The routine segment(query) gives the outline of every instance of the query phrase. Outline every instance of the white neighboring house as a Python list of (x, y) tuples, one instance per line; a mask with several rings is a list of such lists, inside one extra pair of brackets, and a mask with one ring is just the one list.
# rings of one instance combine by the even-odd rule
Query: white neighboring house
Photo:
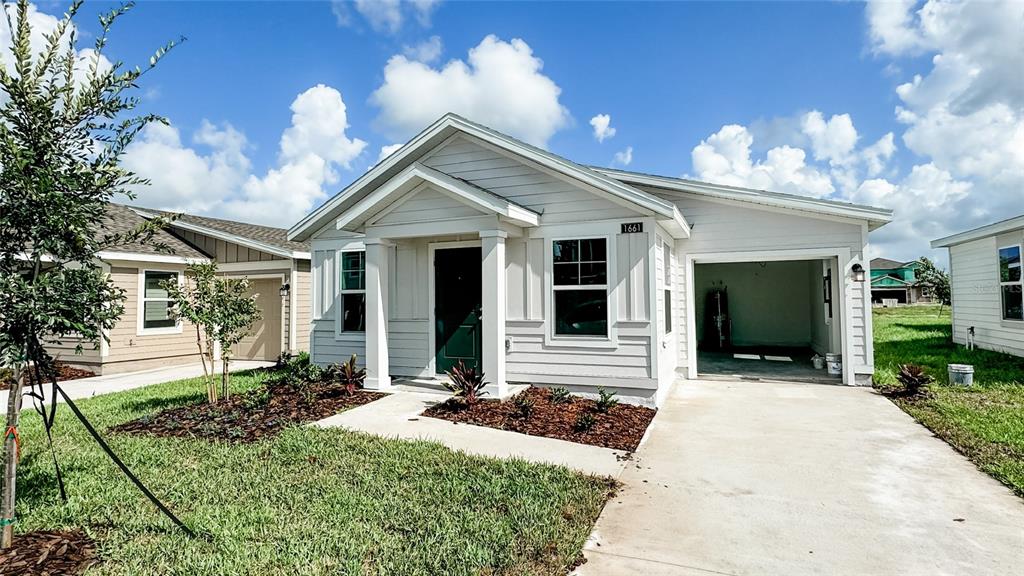
[(691, 379), (698, 375), (698, 341), (703, 337), (704, 295), (711, 287), (727, 282), (736, 310), (748, 310), (734, 324), (734, 343), (754, 345), (796, 345), (844, 355), (844, 384), (868, 384), (873, 370), (870, 294), (864, 251), (870, 231), (892, 220), (891, 210), (580, 165), (449, 113), (291, 228), (289, 240), (310, 242), (313, 259), (312, 359), (320, 364), (342, 361), (354, 353), (366, 361), (368, 389), (387, 389), (395, 377), (434, 378), (460, 359), (483, 367), (492, 395), (506, 396), (510, 381), (563, 386), (588, 394), (604, 386), (631, 402), (659, 404), (678, 373)]
[(953, 341), (965, 345), (973, 328), (975, 344), (980, 347), (1024, 357), (1024, 275), (1022, 271), (1022, 258), (1024, 254), (1024, 215), (931, 241), (931, 248), (948, 248), (949, 252), (952, 305)]

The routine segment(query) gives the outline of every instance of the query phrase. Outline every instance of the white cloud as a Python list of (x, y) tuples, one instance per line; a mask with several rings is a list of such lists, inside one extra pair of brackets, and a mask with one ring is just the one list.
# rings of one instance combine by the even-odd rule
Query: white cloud
[(545, 146), (551, 135), (570, 124), (570, 114), (559, 100), (561, 90), (553, 80), (542, 73), (543, 63), (523, 40), (517, 39), (507, 43), (490, 34), (470, 51), (466, 61), (452, 60), (439, 69), (400, 55), (393, 56), (384, 67), (384, 83), (371, 95), (370, 101), (381, 109), (376, 124), (393, 138), (403, 140), (418, 132), (447, 112), (454, 112), (539, 146)]
[(598, 114), (590, 119), (590, 124), (593, 128), (593, 135), (598, 142), (602, 142), (615, 136), (616, 132), (615, 128), (610, 126), (611, 118), (609, 114)]
[(440, 58), (443, 48), (440, 36), (435, 35), (418, 44), (404, 47), (403, 52), (408, 59), (428, 64), (435, 62)]
[(726, 125), (695, 147), (691, 154), (693, 166), (699, 179), (722, 184), (760, 189), (767, 189), (817, 197), (829, 195), (835, 190), (827, 174), (807, 164), (805, 150), (784, 145), (768, 150), (764, 160), (753, 161), (751, 157), (751, 147), (755, 141), (746, 127), (738, 125)]
[(619, 165), (623, 166), (627, 166), (632, 163), (633, 155), (633, 146), (628, 146), (627, 148), (614, 154), (613, 163)]
[(826, 122), (821, 112), (815, 110), (803, 115), (801, 122), (802, 132), (810, 138), (811, 146), (815, 160), (826, 160), (833, 165), (846, 165), (854, 160), (852, 153), (858, 139), (858, 135), (849, 114), (834, 115)]
[(863, 149), (861, 155), (865, 163), (867, 175), (871, 177), (879, 175), (885, 168), (894, 153), (896, 149), (893, 132), (889, 132), (873, 144)]
[(339, 180), (338, 167), (348, 169), (365, 148), (366, 142), (348, 136), (347, 109), (338, 90), (322, 85), (317, 85), (298, 95), (291, 105), (292, 123), (281, 135), (277, 166), (267, 170), (263, 176), (252, 173), (251, 163), (245, 153), (247, 143), (244, 135), (229, 125), (217, 126), (205, 121), (195, 133), (191, 146), (183, 143), (178, 127), (156, 124), (148, 126), (125, 152), (124, 162), (126, 167), (151, 180), (153, 185), (137, 189), (139, 205), (220, 216), (252, 222), (288, 227), (328, 196), (323, 187), (336, 184)]
[(439, 4), (440, 0), (410, 0), (406, 2), (399, 0), (332, 0), (331, 9), (338, 26), (346, 27), (352, 25), (353, 20), (350, 8), (354, 8), (375, 31), (391, 34), (395, 34), (400, 31), (407, 20), (407, 11), (417, 21), (420, 26), (426, 28), (430, 27), (432, 14)]
[(378, 163), (382, 161), (395, 152), (404, 146), (404, 144), (400, 143), (394, 144), (381, 146), (377, 161)]

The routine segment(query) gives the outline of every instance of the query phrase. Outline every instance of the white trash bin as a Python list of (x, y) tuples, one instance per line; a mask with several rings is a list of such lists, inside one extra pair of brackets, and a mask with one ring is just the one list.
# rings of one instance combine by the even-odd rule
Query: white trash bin
[(842, 358), (841, 354), (833, 353), (827, 353), (825, 357), (828, 375), (839, 376), (842, 374)]
[(969, 387), (973, 385), (973, 376), (974, 370), (972, 365), (958, 364), (948, 364), (948, 377), (950, 384), (960, 386)]

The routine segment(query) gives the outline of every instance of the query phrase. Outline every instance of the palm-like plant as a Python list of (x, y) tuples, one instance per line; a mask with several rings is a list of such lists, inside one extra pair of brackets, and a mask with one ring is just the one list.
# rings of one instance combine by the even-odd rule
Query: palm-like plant
[(357, 389), (362, 387), (365, 380), (366, 374), (365, 368), (356, 367), (357, 355), (353, 354), (349, 361), (340, 364), (337, 368), (337, 372), (339, 380), (344, 387), (348, 395), (354, 395)]
[(443, 382), (446, 388), (453, 392), (454, 396), (460, 399), (467, 405), (471, 405), (476, 404), (480, 397), (486, 394), (485, 388), (488, 383), (484, 379), (485, 376), (483, 372), (478, 372), (475, 368), (467, 367), (461, 360), (454, 366), (446, 372), (450, 379), (450, 382)]
[(934, 381), (934, 378), (926, 373), (922, 366), (911, 364), (899, 365), (899, 371), (897, 375), (897, 379), (903, 386), (905, 393), (910, 396), (918, 396), (927, 390), (927, 385)]

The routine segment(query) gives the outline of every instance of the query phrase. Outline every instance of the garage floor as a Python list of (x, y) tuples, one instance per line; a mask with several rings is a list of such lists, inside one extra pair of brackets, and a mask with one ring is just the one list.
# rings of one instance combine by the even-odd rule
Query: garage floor
[(775, 575), (800, 576), (912, 576), (1020, 574), (1024, 559), (1024, 502), (890, 402), (869, 388), (762, 382), (684, 381), (677, 383), (651, 425), (647, 437), (619, 478), (624, 487), (607, 504), (584, 551), (588, 560), (577, 572), (586, 576), (642, 575), (646, 576)]
[[(698, 351), (698, 374), (700, 378), (715, 379), (722, 378), (735, 379), (839, 384), (842, 378), (836, 376), (830, 376), (825, 369), (815, 369), (811, 361), (814, 352), (810, 349), (798, 348), (758, 347), (754, 348), (736, 348), (727, 352), (705, 351)], [(766, 357), (791, 358), (792, 361), (771, 360)], [(738, 355), (757, 358), (737, 358)]]

